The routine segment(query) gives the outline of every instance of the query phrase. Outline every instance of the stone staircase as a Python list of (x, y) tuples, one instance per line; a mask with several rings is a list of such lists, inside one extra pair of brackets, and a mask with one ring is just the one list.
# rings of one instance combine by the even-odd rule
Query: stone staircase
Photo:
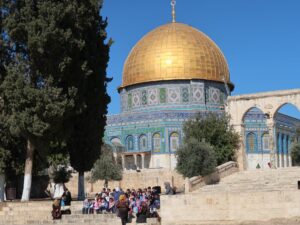
[(244, 171), (237, 173), (231, 175), (222, 179), (219, 184), (213, 185), (208, 185), (201, 188), (195, 191), (195, 193), (218, 191), (229, 192), (237, 192), (244, 191), (242, 192), (251, 191), (274, 191), (289, 190), (293, 190), (297, 189), (297, 181), (300, 180), (300, 168), (296, 167), (291, 167), (287, 168), (281, 168), (274, 170), (254, 170)]
[(291, 167), (289, 168), (282, 168), (274, 170), (262, 170), (244, 171), (236, 173), (222, 179), (219, 184), (205, 186), (190, 193), (182, 195), (168, 196), (162, 196), (161, 208), (162, 225), (219, 225), (256, 225), (260, 224), (265, 225), (289, 225), (300, 224), (300, 192), (296, 183), (300, 180), (300, 167)]
[[(0, 225), (23, 225), (27, 224), (34, 225), (46, 225), (50, 224), (69, 225), (73, 224), (80, 225), (85, 225), (87, 224), (92, 225), (96, 224), (107, 225), (116, 225), (121, 224), (120, 219), (114, 214), (91, 214), (85, 215), (81, 214), (82, 202), (78, 201), (73, 201), (71, 207), (72, 215), (63, 215), (62, 220), (52, 220), (51, 212), (52, 208), (52, 201), (33, 201), (31, 202), (22, 203), (20, 202), (10, 202), (0, 203)], [(154, 218), (148, 218), (146, 225), (159, 225), (159, 222)], [(136, 224), (134, 220), (131, 224)]]

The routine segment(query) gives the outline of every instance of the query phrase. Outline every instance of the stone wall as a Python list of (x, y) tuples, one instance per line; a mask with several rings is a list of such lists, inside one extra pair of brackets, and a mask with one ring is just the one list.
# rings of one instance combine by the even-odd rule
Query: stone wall
[[(164, 188), (164, 182), (169, 181), (172, 186), (176, 187), (178, 192), (184, 191), (184, 186), (185, 182), (183, 176), (174, 171), (166, 169), (149, 169), (145, 170), (141, 170), (141, 173), (134, 170), (128, 171), (123, 172), (123, 179), (120, 181), (110, 181), (108, 185), (110, 188), (121, 187), (122, 189), (133, 188), (142, 188), (150, 186), (161, 186), (163, 192)], [(85, 179), (85, 188), (86, 186), (85, 192), (91, 195), (97, 192), (101, 191), (104, 185), (104, 181), (99, 181), (93, 184), (89, 183)], [(74, 196), (76, 196), (78, 188), (77, 186), (78, 178), (78, 174), (73, 174), (73, 176), (69, 182), (66, 185)], [(86, 172), (85, 177), (89, 176)]]
[(200, 224), (201, 222), (214, 221), (264, 221), (276, 218), (290, 218), (299, 216), (300, 206), (299, 207), (300, 197), (300, 192), (297, 190), (291, 190), (289, 191), (267, 191), (245, 192), (217, 192), (195, 193), (182, 195), (166, 196), (161, 196), (161, 209), (162, 225), (171, 224), (178, 224), (177, 221), (185, 221), (185, 224)]

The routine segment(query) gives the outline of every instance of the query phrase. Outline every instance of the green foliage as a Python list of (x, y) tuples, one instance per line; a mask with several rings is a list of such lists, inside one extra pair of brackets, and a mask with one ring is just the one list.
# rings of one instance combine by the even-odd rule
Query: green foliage
[(6, 177), (11, 178), (15, 177), (23, 172), (25, 157), (24, 150), (26, 147), (26, 140), (22, 138), (18, 138), (13, 136), (10, 134), (8, 125), (4, 116), (0, 114), (0, 174), (5, 172), (6, 176)]
[(75, 112), (77, 113), (68, 121), (72, 128), (72, 132), (67, 142), (67, 146), (70, 153), (70, 161), (73, 168), (81, 173), (88, 171), (92, 168), (94, 163), (100, 157), (100, 150), (102, 143), (102, 138), (104, 134), (104, 128), (106, 124), (107, 105), (111, 101), (106, 91), (107, 83), (111, 80), (106, 77), (106, 70), (109, 57), (109, 49), (112, 41), (105, 43), (106, 37), (106, 33), (105, 29), (107, 25), (107, 21), (102, 19), (100, 15), (99, 1), (94, 1), (89, 0), (85, 1), (78, 1), (72, 4), (81, 10), (75, 10), (72, 14), (73, 15), (72, 21), (76, 25), (73, 33), (77, 35), (78, 40), (82, 45), (82, 49), (78, 53), (80, 57), (72, 58), (75, 64), (70, 81), (78, 90), (77, 94)]
[(224, 163), (233, 160), (234, 162), (236, 155), (236, 149), (238, 149), (239, 141), (239, 135), (234, 131), (233, 127), (229, 124), (230, 118), (226, 115), (219, 115), (214, 113), (210, 113), (204, 115), (200, 114), (194, 119), (187, 122), (184, 126), (184, 136), (185, 134), (184, 142), (189, 144), (189, 139), (195, 139), (199, 142), (204, 141), (211, 145), (215, 152), (218, 166)]
[[(106, 91), (107, 83), (111, 80), (106, 77), (106, 69), (109, 58), (109, 49), (112, 41), (105, 42), (107, 34), (105, 30), (107, 23), (100, 15), (102, 1), (93, 0), (79, 1), (57, 1), (47, 0), (27, 1), (23, 0), (17, 1), (7, 1), (1, 0), (1, 9), (6, 8), (9, 13), (4, 17), (1, 10), (0, 30), (6, 32), (6, 40), (1, 35), (0, 46), (10, 46), (7, 51), (1, 48), (1, 68), (5, 68), (5, 73), (1, 73), (0, 96), (4, 103), (4, 112), (9, 125), (9, 132), (15, 136), (29, 140), (42, 157), (52, 151), (52, 142), (65, 143), (64, 149), (68, 150), (72, 166), (79, 172), (90, 170), (100, 153), (101, 141), (106, 121), (107, 105), (110, 99)], [(8, 62), (3, 60), (8, 51), (10, 56)]]
[(294, 138), (294, 142), (300, 141), (300, 127), (297, 127), (296, 130), (295, 137)]
[(177, 171), (185, 177), (201, 176), (205, 176), (214, 172), (216, 165), (216, 160), (215, 153), (212, 147), (208, 143), (204, 142), (200, 142), (194, 138), (190, 138), (177, 150)]
[(292, 161), (294, 166), (300, 166), (300, 143), (298, 143), (294, 142), (291, 148), (291, 155)]
[(10, 158), (10, 152), (7, 150), (1, 147), (0, 148), (0, 174), (4, 174), (5, 173), (6, 165), (7, 165)]
[(47, 158), (48, 165), (51, 166), (57, 167), (59, 165), (63, 165), (67, 166), (70, 165), (70, 159), (69, 154), (67, 150), (66, 145), (64, 142), (60, 142), (58, 141), (56, 142), (51, 142), (50, 145), (50, 149), (49, 154)]
[(101, 155), (100, 157), (95, 163), (92, 170), (91, 171), (91, 181), (94, 182), (98, 180), (103, 180), (107, 181), (116, 180), (121, 180), (122, 178), (122, 167), (116, 161), (113, 155), (113, 152), (111, 146), (104, 144), (102, 147), (101, 151)]
[[(5, 64), (6, 64), (8, 59), (7, 48), (6, 44), (4, 40), (3, 20), (5, 19), (4, 11), (3, 10), (0, 10), (0, 84), (4, 78), (5, 74)], [(2, 8), (4, 4), (4, 0), (0, 0), (0, 9), (2, 9)], [(1, 109), (1, 102), (0, 104), (0, 111)], [(0, 97), (1, 99), (1, 95), (0, 93)]]
[(72, 171), (68, 169), (68, 167), (64, 165), (57, 165), (59, 166), (54, 166), (49, 169), (49, 176), (54, 182), (55, 183), (67, 183), (70, 179), (72, 177), (71, 172), (72, 174)]
[[(7, 118), (10, 133), (16, 136), (28, 139), (37, 151), (47, 150), (50, 141), (53, 137), (65, 134), (64, 129), (64, 121), (72, 112), (76, 90), (71, 87), (64, 86), (62, 82), (69, 75), (67, 70), (62, 69), (59, 60), (66, 56), (65, 54), (58, 54), (55, 49), (65, 43), (61, 40), (55, 23), (51, 23), (53, 16), (50, 11), (56, 6), (50, 1), (7, 1), (4, 7), (8, 7), (9, 14), (5, 17), (4, 28), (7, 37), (4, 41), (9, 44), (10, 60), (6, 67), (6, 74), (0, 86), (0, 90), (1, 96), (4, 102), (4, 113)], [(60, 18), (55, 18), (58, 22)]]
[(64, 183), (68, 182), (72, 175), (71, 176), (72, 170), (68, 169), (70, 164), (69, 154), (68, 154), (65, 143), (57, 141), (58, 142), (51, 142), (50, 145), (50, 152), (47, 158), (47, 160), (49, 167), (49, 171), (48, 169), (50, 179), (51, 179), (56, 183)]

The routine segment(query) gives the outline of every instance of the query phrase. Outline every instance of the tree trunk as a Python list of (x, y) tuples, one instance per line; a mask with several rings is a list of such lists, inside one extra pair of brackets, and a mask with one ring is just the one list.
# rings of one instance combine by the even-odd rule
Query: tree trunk
[(24, 180), (22, 196), (21, 201), (29, 201), (31, 189), (32, 177), (33, 160), (34, 152), (34, 147), (33, 143), (29, 140), (27, 140), (27, 147), (26, 158), (25, 167)]
[(78, 200), (84, 200), (85, 198), (85, 194), (84, 179), (84, 172), (79, 172), (78, 179)]
[(105, 179), (104, 186), (106, 188), (108, 188), (108, 181), (109, 180)]
[(4, 198), (5, 192), (5, 185), (4, 187), (5, 182), (5, 178), (4, 174), (0, 174), (0, 202), (2, 202), (6, 199)]

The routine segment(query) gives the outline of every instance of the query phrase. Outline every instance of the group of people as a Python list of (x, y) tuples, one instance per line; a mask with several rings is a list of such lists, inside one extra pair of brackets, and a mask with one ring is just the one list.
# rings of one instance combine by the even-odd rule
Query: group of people
[[(123, 225), (127, 223), (132, 221), (133, 218), (136, 218), (136, 223), (146, 223), (148, 218), (159, 218), (158, 210), (160, 209), (160, 198), (161, 190), (159, 186), (154, 187), (150, 187), (142, 189), (128, 189), (124, 191), (118, 187), (112, 190), (108, 188), (103, 188), (102, 191), (96, 194), (94, 199), (90, 200), (87, 197), (83, 202), (82, 213), (85, 214), (114, 213), (121, 219)], [(62, 214), (71, 214), (70, 208), (72, 199), (70, 191), (64, 186), (64, 190), (60, 198), (56, 197), (53, 203), (52, 208), (52, 215), (53, 219), (61, 219)], [(165, 184), (166, 194), (175, 194), (174, 190), (167, 181)]]
[(147, 218), (154, 217), (160, 218), (157, 211), (160, 207), (160, 187), (150, 187), (143, 189), (128, 189), (124, 191), (118, 187), (112, 190), (108, 188), (104, 188), (101, 192), (96, 194), (94, 199), (90, 200), (86, 198), (83, 203), (82, 214), (105, 213), (116, 213), (121, 219), (123, 225), (135, 218), (137, 223), (146, 223)]

